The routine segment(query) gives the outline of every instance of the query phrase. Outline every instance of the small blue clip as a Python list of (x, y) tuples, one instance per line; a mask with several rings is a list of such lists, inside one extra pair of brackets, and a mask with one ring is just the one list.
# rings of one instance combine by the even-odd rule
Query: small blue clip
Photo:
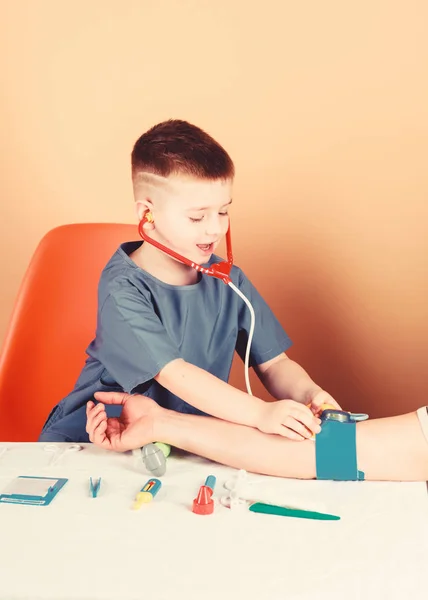
[(95, 484), (93, 481), (92, 477), (90, 477), (90, 490), (92, 494), (92, 497), (95, 498), (97, 497), (100, 487), (101, 483), (101, 477), (95, 480)]

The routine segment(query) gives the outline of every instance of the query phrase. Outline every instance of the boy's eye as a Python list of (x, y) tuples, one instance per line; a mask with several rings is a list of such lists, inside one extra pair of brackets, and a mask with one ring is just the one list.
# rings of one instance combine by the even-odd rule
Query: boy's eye
[[(199, 218), (195, 218), (189, 217), (189, 218), (191, 222), (201, 222), (203, 220), (204, 216), (203, 216)], [(227, 211), (225, 212), (220, 212), (219, 215), (222, 216), (228, 216), (228, 212)]]

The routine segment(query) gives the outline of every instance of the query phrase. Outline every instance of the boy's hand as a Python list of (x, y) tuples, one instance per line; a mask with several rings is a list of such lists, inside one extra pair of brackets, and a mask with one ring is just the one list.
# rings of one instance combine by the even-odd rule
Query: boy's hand
[[(86, 430), (89, 435), (90, 441), (99, 446), (111, 450), (122, 452), (140, 447), (155, 440), (153, 431), (154, 419), (158, 410), (162, 410), (154, 401), (144, 396), (113, 392), (99, 392), (94, 395), (99, 404), (89, 401), (86, 408), (87, 420)], [(107, 418), (104, 404), (123, 405), (121, 416), (117, 418)]]
[(320, 390), (315, 391), (308, 405), (313, 414), (316, 415), (320, 414), (322, 405), (326, 404), (330, 405), (333, 409), (338, 410), (343, 410), (330, 394), (323, 390), (319, 389)]
[(312, 437), (314, 433), (319, 433), (321, 420), (315, 416), (307, 406), (293, 400), (279, 400), (272, 402), (267, 402), (263, 408), (262, 416), (258, 425), (258, 429), (266, 433), (271, 433), (278, 434), (289, 439), (301, 441)]

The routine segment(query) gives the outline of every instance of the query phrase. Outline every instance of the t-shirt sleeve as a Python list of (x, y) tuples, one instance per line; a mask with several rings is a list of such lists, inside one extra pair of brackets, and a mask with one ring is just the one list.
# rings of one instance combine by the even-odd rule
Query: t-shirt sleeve
[(150, 301), (136, 289), (132, 288), (118, 291), (108, 296), (103, 305), (99, 315), (96, 341), (97, 353), (99, 359), (112, 377), (125, 391), (130, 392), (138, 385), (151, 380), (166, 364), (180, 357), (179, 349), (169, 336)]
[[(255, 328), (251, 345), (250, 354), (250, 366), (256, 366), (274, 358), (287, 350), (293, 343), (274, 314), (266, 302), (243, 272), (240, 270), (239, 275), (238, 286), (241, 292), (245, 295), (252, 305), (255, 313)], [(248, 338), (250, 332), (251, 318), (250, 311), (245, 302), (241, 299), (242, 305), (239, 311), (239, 328), (236, 349), (240, 357), (244, 360), (245, 356)]]

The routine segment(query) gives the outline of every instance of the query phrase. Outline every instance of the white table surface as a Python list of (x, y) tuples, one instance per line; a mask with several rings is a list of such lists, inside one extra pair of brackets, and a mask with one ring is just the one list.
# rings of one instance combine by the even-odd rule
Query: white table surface
[[(8, 449), (0, 458), (0, 492), (18, 475), (66, 477), (70, 480), (48, 507), (0, 504), (0, 599), (63, 600), (127, 599), (248, 600), (265, 598), (269, 600), (396, 599), (428, 599), (428, 499), (426, 483), (334, 482), (289, 480), (248, 475), (257, 498), (278, 503), (299, 502), (302, 506), (341, 515), (341, 521), (320, 521), (264, 515), (224, 508), (218, 499), (227, 493), (224, 483), (234, 477), (238, 471), (184, 453), (169, 457), (161, 490), (152, 502), (137, 511), (130, 510), (134, 497), (150, 476), (142, 466), (138, 467), (131, 453), (117, 454), (88, 445), (80, 452), (64, 454), (57, 465), (49, 467), (52, 455), (44, 450), (44, 444), (5, 444)], [(217, 476), (215, 514), (208, 516), (194, 515), (191, 510), (192, 501), (208, 474)], [(102, 476), (101, 491), (96, 499), (89, 497), (88, 476)]]

